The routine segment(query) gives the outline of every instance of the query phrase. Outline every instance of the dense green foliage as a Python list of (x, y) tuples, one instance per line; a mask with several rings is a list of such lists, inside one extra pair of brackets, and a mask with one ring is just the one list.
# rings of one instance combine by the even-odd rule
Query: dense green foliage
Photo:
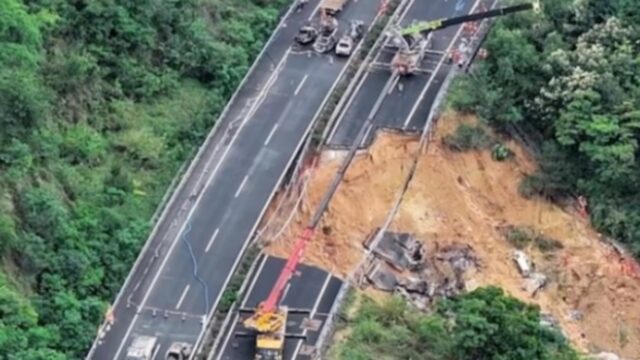
[(336, 358), (348, 360), (387, 359), (464, 360), (470, 359), (481, 360), (534, 360), (545, 359), (566, 360), (578, 358), (559, 333), (540, 324), (540, 317), (538, 309), (505, 295), (499, 288), (481, 288), (470, 293), (437, 303), (434, 313), (428, 315), (408, 306), (404, 299), (394, 298), (381, 305), (369, 300), (365, 299), (354, 317), (350, 334), (334, 348)]
[(499, 129), (507, 129), (515, 123), (540, 142), (541, 154), (541, 167), (539, 172), (526, 180), (521, 190), (528, 195), (541, 195), (557, 199), (578, 193), (588, 197), (592, 220), (598, 228), (628, 244), (635, 254), (640, 255), (640, 79), (640, 13), (638, 0), (549, 0), (543, 2), (543, 13), (535, 14), (531, 12), (503, 18), (493, 27), (486, 42), (490, 57), (478, 66), (474, 75), (461, 78), (454, 86), (451, 97), (451, 104), (458, 109), (474, 111)]
[(267, 37), (285, 0), (175, 0), (163, 1), (141, 0), (0, 0), (0, 253), (3, 262), (0, 285), (0, 359), (33, 360), (82, 358), (93, 337), (107, 305), (122, 283), (149, 230), (148, 221), (177, 170), (203, 138)]

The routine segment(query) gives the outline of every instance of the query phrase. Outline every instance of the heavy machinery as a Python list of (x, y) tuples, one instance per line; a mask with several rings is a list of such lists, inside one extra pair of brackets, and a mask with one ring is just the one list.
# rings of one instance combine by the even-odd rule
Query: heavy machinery
[(396, 28), (391, 30), (391, 44), (398, 49), (393, 58), (390, 65), (393, 72), (397, 72), (400, 75), (407, 75), (415, 73), (426, 52), (430, 47), (433, 33), (434, 31), (461, 24), (533, 9), (535, 11), (539, 11), (540, 6), (538, 1), (534, 2), (504, 7), (491, 10), (452, 18), (418, 22), (403, 29)]
[(283, 356), (284, 343), (287, 336), (286, 331), (287, 320), (289, 309), (284, 306), (280, 306), (279, 302), (286, 286), (296, 270), (297, 265), (301, 261), (304, 250), (308, 241), (313, 237), (315, 226), (310, 225), (297, 240), (293, 251), (290, 255), (275, 284), (265, 301), (260, 304), (253, 315), (244, 320), (244, 327), (256, 331), (256, 349), (255, 360), (281, 360)]

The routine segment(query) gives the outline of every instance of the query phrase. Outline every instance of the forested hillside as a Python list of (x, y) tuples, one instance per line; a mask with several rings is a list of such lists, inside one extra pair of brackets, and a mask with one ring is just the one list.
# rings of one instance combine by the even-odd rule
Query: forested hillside
[(481, 288), (469, 293), (445, 300), (440, 300), (434, 307), (433, 313), (426, 314), (414, 308), (401, 298), (391, 298), (381, 305), (369, 299), (364, 299), (354, 315), (345, 317), (350, 328), (344, 339), (338, 342), (333, 350), (332, 358), (348, 360), (380, 360), (403, 359), (440, 360), (466, 360), (471, 359), (494, 360), (575, 360), (580, 358), (558, 331), (540, 324), (539, 310), (504, 294), (499, 288)]
[(0, 250), (2, 262), (0, 279), (0, 359), (33, 360), (82, 359), (109, 302), (122, 283), (150, 229), (149, 221), (172, 177), (204, 137), (272, 29), (285, 0), (76, 0), (0, 0)]
[(635, 254), (640, 256), (640, 79), (640, 3), (636, 0), (547, 0), (542, 2), (543, 14), (527, 13), (500, 19), (492, 29), (485, 44), (490, 58), (479, 64), (472, 76), (460, 78), (453, 90), (452, 105), (459, 109), (477, 112), (483, 119), (501, 130), (515, 124), (539, 142), (541, 153), (541, 166), (539, 172), (528, 178), (521, 186), (522, 194), (529, 196), (541, 195), (557, 200), (570, 196), (581, 195), (587, 197), (592, 221), (600, 230), (626, 243)]

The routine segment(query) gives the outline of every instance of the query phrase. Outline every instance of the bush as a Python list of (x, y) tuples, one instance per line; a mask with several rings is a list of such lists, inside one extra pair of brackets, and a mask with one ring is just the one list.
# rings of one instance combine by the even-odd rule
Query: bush
[(526, 227), (511, 227), (513, 226), (507, 228), (506, 234), (506, 238), (509, 243), (515, 247), (519, 249), (523, 249), (531, 244), (535, 236), (535, 232), (531, 229)]
[(497, 161), (504, 161), (510, 159), (514, 157), (514, 152), (505, 145), (501, 143), (496, 143), (492, 148), (491, 155), (492, 153), (492, 158)]
[(462, 360), (473, 359), (498, 360), (502, 359), (519, 360), (540, 360), (555, 359), (578, 360), (577, 355), (559, 333), (540, 324), (539, 308), (521, 302), (494, 287), (476, 289), (472, 292), (447, 300), (438, 301), (432, 314), (422, 313), (399, 298), (391, 298), (381, 305), (367, 298), (362, 301), (351, 325), (352, 331), (332, 349), (331, 358), (348, 360), (389, 359)]
[(528, 227), (519, 227), (511, 226), (507, 227), (505, 236), (508, 242), (516, 248), (519, 249), (523, 249), (531, 245), (533, 245), (543, 252), (549, 252), (564, 248), (561, 242), (545, 235), (538, 233), (533, 229)]
[(454, 134), (450, 134), (444, 137), (443, 140), (444, 145), (450, 149), (456, 151), (478, 150), (486, 148), (491, 144), (491, 137), (486, 132), (482, 126), (473, 126), (466, 124), (460, 124), (457, 128)]
[(563, 244), (557, 240), (544, 235), (537, 235), (534, 240), (535, 246), (543, 252), (549, 252), (561, 249), (563, 248)]

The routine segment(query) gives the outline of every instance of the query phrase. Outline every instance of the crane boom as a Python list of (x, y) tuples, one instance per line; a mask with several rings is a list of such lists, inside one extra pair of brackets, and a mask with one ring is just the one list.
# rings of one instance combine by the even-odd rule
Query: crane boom
[(283, 292), (288, 282), (294, 273), (298, 264), (300, 263), (307, 243), (314, 236), (315, 229), (311, 227), (307, 227), (297, 239), (292, 252), (289, 257), (268, 297), (262, 304), (259, 309), (259, 312), (267, 313), (268, 312), (272, 312), (276, 310)]
[(504, 7), (490, 10), (483, 12), (465, 15), (447, 19), (441, 19), (430, 21), (424, 21), (408, 26), (399, 33), (403, 36), (421, 33), (425, 35), (430, 32), (452, 26), (468, 22), (480, 20), (509, 14), (538, 8), (537, 3), (527, 3), (517, 5)]

